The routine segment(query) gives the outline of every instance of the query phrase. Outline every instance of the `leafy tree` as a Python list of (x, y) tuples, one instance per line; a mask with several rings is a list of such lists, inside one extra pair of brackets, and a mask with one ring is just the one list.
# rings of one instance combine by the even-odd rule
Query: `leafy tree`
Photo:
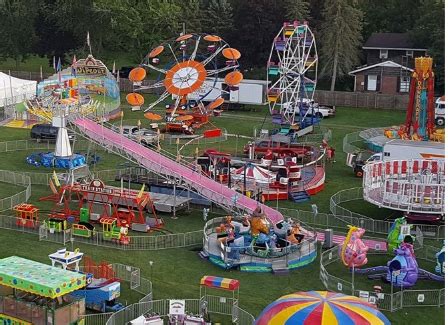
[(385, 1), (371, 0), (359, 0), (359, 5), (364, 14), (363, 29), (363, 36), (366, 40), (372, 33), (379, 32), (384, 32), (403, 33), (412, 29), (416, 20), (420, 15), (420, 10), (416, 9), (420, 6), (422, 0), (389, 0)]
[(292, 21), (295, 20), (303, 21), (304, 20), (308, 20), (310, 17), (310, 5), (309, 1), (305, 0), (285, 0), (285, 4), (284, 2), (286, 13), (286, 18)]
[(345, 75), (359, 62), (359, 54), (362, 39), (361, 35), (362, 27), (362, 12), (355, 7), (357, 0), (326, 0), (323, 15), (324, 20), (321, 27), (320, 34), (320, 41), (322, 45), (321, 51), (322, 55), (320, 57), (323, 63), (321, 73), (321, 75), (327, 76), (331, 76), (331, 91), (334, 91), (335, 87), (336, 79)]
[(0, 57), (5, 58), (14, 58), (17, 67), (19, 61), (25, 59), (32, 51), (33, 46), (37, 39), (33, 24), (36, 17), (36, 6), (34, 2), (29, 3), (24, 1), (16, 0), (5, 0), (0, 2)]
[(436, 89), (443, 94), (444, 91), (445, 79), (445, 40), (444, 17), (445, 14), (444, 1), (438, 0), (424, 0), (416, 11), (420, 14), (415, 22), (414, 28), (411, 32), (411, 36), (418, 44), (422, 44), (428, 48), (429, 55), (433, 57), (434, 61), (434, 67), (436, 82)]
[(194, 33), (200, 33), (204, 28), (204, 14), (205, 10), (201, 6), (201, 0), (179, 0), (179, 5), (182, 9), (182, 13), (181, 15), (180, 22), (185, 23), (186, 31)]
[(234, 0), (233, 4), (235, 9), (234, 25), (239, 27), (228, 40), (230, 44), (238, 49), (242, 53), (242, 57), (241, 61), (246, 68), (259, 67), (266, 67), (266, 65), (274, 38), (277, 34), (285, 21), (285, 12), (284, 7), (274, 0), (250, 0), (242, 1)]
[(205, 16), (203, 20), (204, 26), (204, 32), (212, 34), (216, 34), (226, 39), (229, 34), (233, 31), (234, 27), (233, 12), (233, 8), (229, 1), (225, 0), (209, 0), (205, 12)]

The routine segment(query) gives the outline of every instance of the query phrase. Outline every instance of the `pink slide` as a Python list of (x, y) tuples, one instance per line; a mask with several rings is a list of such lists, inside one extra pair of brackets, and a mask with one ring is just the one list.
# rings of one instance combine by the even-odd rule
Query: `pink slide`
[(106, 148), (118, 150), (128, 156), (130, 160), (137, 162), (149, 170), (159, 174), (170, 176), (183, 182), (188, 184), (204, 197), (217, 204), (231, 210), (236, 208), (251, 214), (259, 205), (270, 221), (275, 224), (283, 220), (282, 214), (278, 211), (240, 194), (224, 185), (217, 182), (157, 152), (147, 148), (135, 142), (120, 134), (98, 124), (94, 121), (87, 118), (77, 118), (72, 123), (76, 125), (83, 134)]

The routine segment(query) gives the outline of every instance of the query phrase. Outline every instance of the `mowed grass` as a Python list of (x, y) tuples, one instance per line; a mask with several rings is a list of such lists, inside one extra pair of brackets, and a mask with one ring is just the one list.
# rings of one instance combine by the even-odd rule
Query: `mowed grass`
[[(201, 247), (155, 251), (122, 251), (99, 247), (74, 244), (97, 261), (103, 260), (131, 265), (141, 268), (143, 277), (151, 278), (149, 260), (154, 262), (152, 277), (155, 299), (168, 298), (199, 298), (199, 280), (204, 274), (234, 278), (241, 281), (240, 306), (257, 316), (264, 307), (282, 295), (298, 291), (325, 290), (319, 278), (319, 265), (318, 260), (310, 265), (292, 272), (287, 277), (277, 277), (270, 274), (243, 273), (233, 270), (226, 271), (200, 259), (196, 254)], [(351, 169), (345, 165), (345, 155), (342, 151), (342, 140), (345, 134), (365, 128), (398, 124), (404, 120), (404, 112), (377, 110), (362, 110), (346, 108), (337, 108), (337, 117), (324, 120), (322, 124), (332, 129), (333, 138), (331, 144), (336, 150), (336, 163), (327, 166), (325, 190), (312, 198), (309, 202), (298, 204), (287, 201), (279, 202), (280, 207), (309, 210), (312, 203), (317, 204), (320, 212), (328, 212), (330, 197), (339, 190), (361, 186), (361, 180), (354, 177)], [(60, 248), (58, 244), (37, 241), (37, 236), (0, 229), (0, 257), (16, 255), (48, 263), (47, 255)], [(225, 112), (223, 116), (212, 120), (215, 126), (227, 129), (229, 133), (235, 133), (251, 136), (254, 128), (268, 127), (270, 123), (270, 115), (265, 118), (267, 107), (255, 111)], [(393, 313), (386, 313), (393, 324), (423, 323), (434, 324), (441, 324), (444, 316), (443, 308), (409, 308)], [(171, 219), (169, 215), (163, 215), (166, 222), (166, 229), (173, 232), (183, 232), (201, 229), (203, 225), (201, 210), (188, 213), (179, 212), (176, 220)], [(359, 212), (382, 219), (390, 216), (391, 210), (382, 211), (375, 207), (364, 202), (355, 202), (347, 205)], [(10, 154), (2, 156), (1, 168), (28, 171), (35, 170), (22, 164), (23, 155)], [(29, 130), (0, 128), (0, 141), (29, 138)], [(54, 204), (47, 202), (38, 202), (38, 198), (49, 194), (49, 189), (45, 186), (33, 186), (31, 202), (48, 211)], [(143, 117), (143, 112), (131, 112), (125, 104), (123, 124), (136, 124), (139, 119), (144, 127), (148, 127), (150, 122)], [(208, 145), (217, 149), (240, 152), (243, 144), (241, 140), (237, 144), (235, 139), (224, 143)], [(350, 272), (339, 265), (331, 271), (339, 277), (346, 279), (350, 277)], [(357, 276), (356, 281), (362, 289), (371, 290), (374, 283)], [(369, 256), (369, 266), (385, 265), (387, 259), (377, 259)], [(135, 294), (130, 294), (127, 289), (123, 298), (129, 302), (138, 298)], [(162, 143), (163, 148), (175, 152), (177, 145)], [(112, 166), (122, 159), (111, 156), (106, 159), (113, 161)], [(419, 288), (434, 288), (433, 284), (425, 286), (425, 282), (419, 283)], [(423, 266), (430, 271), (434, 265), (430, 263)], [(40, 172), (52, 172), (47, 169), (41, 169)], [(0, 193), (7, 197), (11, 192)], [(276, 202), (268, 203), (275, 206)], [(116, 119), (115, 124), (121, 122)]]

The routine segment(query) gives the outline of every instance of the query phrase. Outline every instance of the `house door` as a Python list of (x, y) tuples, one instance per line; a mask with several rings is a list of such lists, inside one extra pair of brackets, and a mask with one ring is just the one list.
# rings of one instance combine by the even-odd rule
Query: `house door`
[(370, 91), (376, 91), (377, 89), (377, 75), (368, 75), (368, 79), (367, 90)]

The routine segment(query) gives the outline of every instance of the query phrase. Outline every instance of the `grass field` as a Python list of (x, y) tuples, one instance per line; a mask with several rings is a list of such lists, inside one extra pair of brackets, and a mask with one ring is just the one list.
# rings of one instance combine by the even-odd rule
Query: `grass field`
[[(198, 258), (197, 253), (200, 248), (153, 251), (122, 251), (77, 244), (83, 252), (97, 260), (103, 260), (131, 265), (141, 268), (144, 277), (150, 278), (149, 260), (154, 261), (152, 276), (154, 287), (154, 298), (197, 298), (199, 294), (199, 279), (204, 275), (213, 275), (234, 278), (241, 281), (240, 305), (256, 316), (268, 304), (282, 295), (296, 291), (323, 290), (323, 286), (319, 279), (319, 265), (317, 261), (306, 267), (292, 272), (287, 277), (278, 277), (268, 274), (242, 273), (234, 270), (226, 271)], [(295, 204), (291, 202), (280, 202), (279, 206), (288, 208), (309, 210), (312, 203), (317, 204), (320, 212), (328, 212), (330, 196), (342, 189), (361, 186), (361, 180), (354, 177), (351, 169), (345, 166), (345, 155), (342, 151), (342, 141), (344, 134), (365, 128), (398, 124), (404, 120), (404, 113), (384, 110), (360, 110), (348, 108), (338, 108), (336, 117), (322, 121), (322, 125), (332, 129), (332, 144), (336, 149), (336, 163), (327, 167), (325, 190), (304, 204)], [(0, 257), (18, 255), (48, 263), (47, 255), (55, 251), (60, 245), (44, 242), (37, 242), (35, 236), (0, 229)], [(213, 123), (218, 126), (232, 132), (252, 136), (254, 127), (261, 128), (266, 112), (266, 108), (238, 112), (227, 112), (221, 117), (214, 119)], [(444, 315), (443, 308), (407, 308), (394, 313), (385, 313), (394, 324), (422, 323), (433, 324), (442, 324)], [(182, 232), (201, 229), (203, 224), (200, 214), (179, 214), (179, 219), (173, 220), (166, 216), (167, 229), (174, 232)], [(0, 169), (24, 170), (30, 171), (34, 169), (24, 164), (25, 151), (3, 155), (0, 164)], [(349, 208), (380, 219), (388, 217), (393, 213), (389, 210), (381, 210), (364, 202), (359, 201), (348, 204)], [(29, 130), (8, 129), (0, 127), (0, 141), (29, 138)], [(131, 112), (125, 104), (124, 124), (136, 124), (139, 118), (144, 126), (149, 126), (149, 122), (142, 117), (142, 112)], [(114, 168), (123, 159), (105, 153), (96, 169)], [(31, 202), (36, 202), (39, 197), (49, 193), (45, 186), (33, 186)], [(241, 149), (243, 143), (236, 143), (229, 139), (228, 143), (216, 144), (216, 149), (229, 150)], [(349, 272), (336, 264), (333, 271), (339, 276), (345, 278), (350, 276)], [(368, 266), (384, 265), (387, 259), (374, 257), (370, 258)], [(367, 290), (372, 288), (373, 284), (367, 280), (357, 277), (356, 282), (363, 285)], [(126, 289), (125, 299), (129, 302), (136, 298), (135, 294), (129, 294)], [(46, 203), (38, 203), (44, 209), (48, 210), (52, 204)], [(9, 190), (5, 192), (0, 191), (0, 196), (7, 196), (11, 194)], [(423, 265), (431, 271), (435, 264)], [(269, 115), (264, 123), (266, 127), (270, 122)], [(42, 168), (40, 172), (52, 172)], [(423, 281), (418, 288), (425, 286)], [(175, 146), (165, 148), (174, 150)]]

